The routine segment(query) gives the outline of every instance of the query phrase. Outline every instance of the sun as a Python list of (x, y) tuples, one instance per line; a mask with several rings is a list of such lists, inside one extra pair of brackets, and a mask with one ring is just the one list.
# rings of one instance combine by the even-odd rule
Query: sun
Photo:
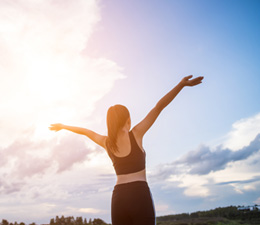
[(81, 84), (76, 82), (73, 75), (73, 66), (72, 62), (69, 62), (60, 55), (50, 54), (44, 56), (43, 54), (33, 54), (29, 53), (26, 57), (27, 64), (27, 68), (24, 72), (25, 77), (25, 81), (22, 85), (25, 87), (23, 95), (24, 95), (23, 101), (33, 114), (34, 134), (34, 139), (50, 139), (53, 137), (53, 133), (49, 131), (48, 127), (51, 123), (58, 122), (67, 122), (71, 118), (76, 117), (76, 110), (71, 103), (71, 99), (77, 100), (75, 97), (76, 90), (80, 88)]
[(30, 66), (27, 70), (27, 84), (30, 94), (34, 96), (39, 99), (39, 101), (47, 103), (52, 103), (52, 102), (68, 98), (71, 94), (71, 88), (70, 84), (72, 83), (71, 76), (68, 76), (70, 72), (65, 63), (61, 63), (57, 58), (51, 57), (47, 58), (41, 57), (31, 58), (30, 61), (31, 62)]

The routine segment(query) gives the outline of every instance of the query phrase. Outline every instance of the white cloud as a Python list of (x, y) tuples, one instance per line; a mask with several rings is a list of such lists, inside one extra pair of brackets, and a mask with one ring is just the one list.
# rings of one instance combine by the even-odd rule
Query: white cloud
[(115, 81), (124, 77), (121, 72), (121, 68), (114, 62), (105, 58), (92, 58), (83, 52), (88, 42), (90, 35), (95, 31), (95, 26), (100, 19), (99, 8), (96, 1), (92, 0), (86, 1), (79, 0), (73, 1), (42, 1), (4, 1), (0, 3), (0, 72), (1, 76), (0, 91), (0, 99), (1, 103), (0, 110), (0, 140), (1, 146), (7, 146), (17, 138), (23, 136), (28, 129), (34, 128), (32, 135), (33, 139), (53, 138), (47, 128), (50, 122), (62, 121), (66, 122), (81, 123), (93, 112), (95, 103), (111, 89)]
[(202, 197), (206, 197), (210, 195), (210, 191), (208, 187), (207, 188), (208, 180), (207, 176), (192, 175), (186, 174), (183, 174), (179, 175), (171, 175), (169, 179), (166, 181), (173, 182), (177, 182), (179, 188), (184, 188), (184, 193), (186, 196), (190, 196), (192, 197), (197, 196)]
[(80, 212), (94, 214), (100, 213), (101, 211), (101, 210), (93, 208), (80, 208), (79, 211)]
[[(171, 209), (170, 205), (162, 202), (158, 203), (159, 202), (154, 202), (155, 212), (156, 212), (156, 216), (162, 216), (171, 214), (175, 214), (174, 210)], [(160, 201), (159, 198), (158, 201)]]
[(236, 122), (232, 125), (232, 129), (226, 136), (223, 145), (224, 148), (228, 148), (232, 150), (237, 150), (242, 148), (245, 146), (249, 145), (249, 144), (255, 137), (259, 132), (260, 134), (260, 113), (248, 118), (244, 118)]
[[(170, 163), (164, 165), (160, 165), (155, 173), (151, 175), (154, 180), (163, 180), (167, 184), (162, 185), (167, 189), (172, 189), (170, 183), (174, 183), (174, 188), (178, 187), (183, 189), (183, 195), (191, 197), (201, 197), (201, 198), (218, 196), (224, 193), (217, 193), (221, 189), (220, 186), (228, 186), (236, 193), (241, 195), (252, 192), (256, 192), (260, 184), (259, 180), (260, 174), (260, 142), (259, 123), (260, 113), (255, 116), (238, 121), (232, 127), (232, 131), (226, 136), (230, 138), (225, 140), (225, 143), (229, 143), (230, 146), (234, 146), (232, 150), (222, 145), (215, 148), (202, 145), (195, 150), (189, 152), (178, 159)], [(240, 149), (235, 149), (235, 145), (231, 144), (236, 142), (234, 140), (239, 140)]]

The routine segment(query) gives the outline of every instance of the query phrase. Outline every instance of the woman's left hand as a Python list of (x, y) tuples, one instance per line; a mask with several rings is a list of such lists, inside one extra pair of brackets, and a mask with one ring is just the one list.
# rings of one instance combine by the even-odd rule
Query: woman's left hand
[(181, 81), (180, 83), (184, 86), (194, 86), (199, 84), (202, 83), (202, 79), (205, 77), (201, 76), (193, 79), (190, 79), (194, 76), (193, 75), (189, 75), (189, 76), (184, 77)]

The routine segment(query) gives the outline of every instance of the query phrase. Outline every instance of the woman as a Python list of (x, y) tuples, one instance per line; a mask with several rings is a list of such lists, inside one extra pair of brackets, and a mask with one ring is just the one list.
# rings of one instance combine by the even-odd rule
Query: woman
[(106, 150), (113, 163), (117, 177), (117, 182), (113, 191), (111, 208), (112, 222), (113, 225), (155, 225), (155, 212), (152, 197), (146, 180), (145, 159), (146, 154), (142, 146), (142, 141), (145, 134), (156, 120), (162, 110), (168, 105), (185, 86), (195, 86), (202, 82), (203, 77), (199, 77), (192, 79), (192, 75), (182, 78), (180, 83), (164, 96), (140, 123), (135, 126), (130, 131), (131, 125), (130, 115), (126, 107), (121, 105), (116, 105), (109, 108), (107, 114), (107, 121), (108, 135), (104, 136), (96, 133), (88, 129), (69, 126), (61, 124), (52, 124), (50, 130), (58, 131), (64, 129), (86, 136)]

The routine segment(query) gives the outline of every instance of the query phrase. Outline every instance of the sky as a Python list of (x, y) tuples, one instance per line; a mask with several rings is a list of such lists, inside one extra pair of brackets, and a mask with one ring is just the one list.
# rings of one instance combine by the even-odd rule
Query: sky
[(47, 223), (58, 215), (92, 218), (99, 218), (111, 223), (110, 211), (111, 195), (116, 179), (112, 163), (104, 150), (86, 138), (66, 131), (52, 132), (48, 130), (49, 124), (58, 122), (70, 125), (85, 127), (106, 135), (106, 112), (110, 105), (121, 104), (126, 105), (130, 112), (133, 126), (143, 119), (161, 97), (173, 88), (183, 77), (191, 74), (204, 77), (203, 83), (195, 87), (185, 87), (167, 108), (161, 114), (144, 138), (144, 148), (146, 152), (147, 179), (153, 196), (157, 216), (213, 209), (217, 207), (260, 204), (260, 76), (259, 72), (260, 46), (259, 40), (260, 32), (260, 2), (252, 0), (166, 0), (162, 1), (154, 0), (108, 0), (37, 0), (5, 0), (0, 2), (0, 186), (0, 219), (29, 223)]

